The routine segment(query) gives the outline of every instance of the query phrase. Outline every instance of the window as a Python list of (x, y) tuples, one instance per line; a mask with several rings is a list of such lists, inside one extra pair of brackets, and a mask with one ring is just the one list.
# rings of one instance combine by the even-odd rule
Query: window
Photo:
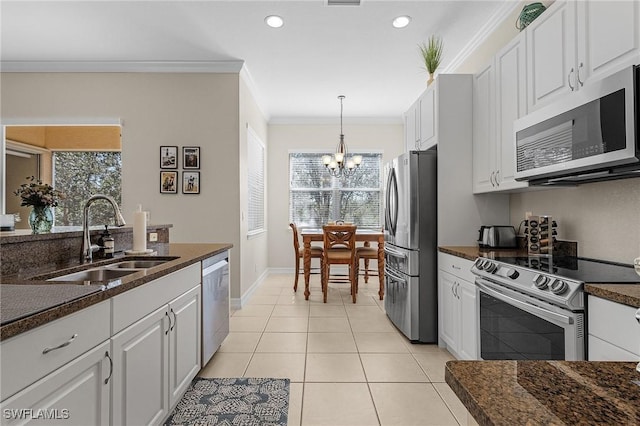
[(256, 234), (264, 231), (265, 225), (265, 146), (252, 129), (247, 127), (247, 144), (248, 154), (247, 158), (248, 172), (248, 235)]
[(363, 228), (381, 228), (382, 212), (382, 153), (371, 153), (361, 154), (363, 158), (361, 166), (351, 178), (334, 178), (326, 170), (322, 160), (323, 153), (290, 153), (290, 180), (289, 219), (300, 227), (319, 227), (331, 220), (339, 220), (350, 221)]
[[(119, 206), (121, 203), (121, 152), (75, 151), (55, 151), (52, 156), (54, 187), (64, 192), (65, 197), (55, 209), (55, 226), (82, 226), (83, 206), (87, 199), (96, 194), (103, 194), (112, 196)], [(110, 206), (106, 208), (91, 208), (89, 223), (93, 225), (105, 224), (114, 224), (114, 214)], [(101, 200), (96, 203), (106, 202)]]

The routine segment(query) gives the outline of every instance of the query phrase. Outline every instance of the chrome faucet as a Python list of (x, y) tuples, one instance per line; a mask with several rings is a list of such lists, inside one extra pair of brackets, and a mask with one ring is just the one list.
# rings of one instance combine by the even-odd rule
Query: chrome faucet
[(98, 250), (99, 246), (91, 244), (89, 232), (89, 208), (92, 203), (97, 200), (107, 200), (113, 207), (116, 226), (121, 227), (125, 225), (125, 222), (121, 212), (115, 200), (110, 196), (101, 194), (97, 194), (90, 197), (84, 205), (83, 214), (83, 235), (81, 259), (81, 263), (92, 262), (92, 252)]

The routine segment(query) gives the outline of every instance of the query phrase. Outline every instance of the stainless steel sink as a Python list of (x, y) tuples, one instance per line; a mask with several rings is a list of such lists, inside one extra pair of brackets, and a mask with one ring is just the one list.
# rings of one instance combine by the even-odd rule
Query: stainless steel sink
[(97, 268), (80, 271), (48, 279), (47, 281), (57, 281), (100, 282), (108, 281), (117, 279), (127, 275), (135, 273), (140, 271), (140, 269), (131, 269), (127, 270), (121, 269), (112, 269), (101, 267), (103, 268)]
[(161, 265), (168, 262), (170, 260), (128, 260), (130, 261), (125, 261), (107, 265), (103, 266), (106, 268), (123, 269), (146, 269)]

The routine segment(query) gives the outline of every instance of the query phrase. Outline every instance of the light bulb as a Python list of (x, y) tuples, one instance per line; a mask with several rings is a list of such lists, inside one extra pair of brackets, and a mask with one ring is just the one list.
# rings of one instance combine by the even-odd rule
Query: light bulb
[(346, 166), (348, 169), (352, 169), (355, 168), (355, 164), (353, 160), (352, 161), (351, 159), (346, 162)]
[(337, 152), (336, 154), (335, 152), (335, 161), (339, 163), (341, 163), (343, 161), (344, 157), (344, 153)]
[(363, 158), (362, 155), (354, 155), (353, 157), (353, 161), (357, 167), (358, 166), (361, 164)]
[(325, 155), (322, 157), (323, 163), (326, 166), (330, 164), (331, 160), (331, 156), (329, 155)]
[(334, 170), (337, 168), (337, 164), (336, 161), (331, 161), (328, 166), (330, 169)]

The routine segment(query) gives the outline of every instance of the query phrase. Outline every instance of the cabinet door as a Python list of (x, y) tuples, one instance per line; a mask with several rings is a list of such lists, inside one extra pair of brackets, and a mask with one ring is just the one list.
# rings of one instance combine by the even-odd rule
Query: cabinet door
[(169, 313), (172, 318), (169, 337), (169, 371), (170, 407), (174, 407), (200, 368), (201, 311), (201, 290), (198, 286), (169, 303)]
[(168, 414), (168, 365), (169, 352), (168, 347), (169, 335), (169, 314), (166, 305), (128, 327), (113, 337), (111, 341), (112, 347), (114, 368), (112, 382), (112, 425), (142, 425), (159, 424)]
[(406, 151), (416, 150), (416, 124), (417, 126), (416, 117), (416, 110), (414, 104), (407, 112), (405, 115), (405, 135)]
[(620, 69), (640, 62), (640, 1), (578, 1), (577, 6), (578, 55), (577, 65), (580, 81), (586, 84), (591, 81), (597, 80)]
[(439, 271), (439, 293), (441, 296), (439, 309), (440, 325), (440, 337), (446, 344), (450, 352), (457, 353), (458, 349), (459, 309), (459, 304), (454, 292), (454, 287), (457, 286), (457, 278), (449, 273), (443, 271)]
[(476, 301), (476, 288), (474, 284), (463, 280), (458, 280), (459, 284), (457, 291), (459, 297), (460, 313), (460, 329), (459, 354), (462, 359), (466, 359), (473, 360), (478, 359), (478, 341), (477, 337), (479, 333), (479, 319)]
[(493, 62), (474, 75), (473, 89), (473, 192), (477, 193), (490, 191), (494, 189), (495, 165), (495, 150), (494, 125), (495, 119), (494, 94), (494, 77)]
[(495, 61), (496, 81), (496, 108), (497, 168), (495, 179), (498, 188), (503, 190), (526, 187), (528, 183), (515, 181), (515, 135), (513, 126), (514, 121), (526, 115), (526, 63), (525, 38), (526, 32), (522, 32), (496, 55)]
[(528, 79), (528, 107), (529, 112), (548, 104), (562, 95), (576, 89), (576, 71), (575, 66), (576, 54), (575, 1), (558, 0), (554, 3), (528, 26), (526, 39), (527, 47)]
[(109, 425), (109, 419), (110, 383), (109, 376), (111, 372), (109, 358), (109, 340), (77, 358), (6, 400), (0, 405), (3, 417), (3, 424), (9, 425), (18, 424), (43, 424), (50, 425), (54, 424), (75, 425)]
[(419, 100), (419, 127), (420, 131), (419, 146), (419, 150), (425, 150), (437, 144), (437, 123), (436, 116), (437, 112), (436, 103), (436, 85), (434, 84), (431, 88), (427, 90)]

